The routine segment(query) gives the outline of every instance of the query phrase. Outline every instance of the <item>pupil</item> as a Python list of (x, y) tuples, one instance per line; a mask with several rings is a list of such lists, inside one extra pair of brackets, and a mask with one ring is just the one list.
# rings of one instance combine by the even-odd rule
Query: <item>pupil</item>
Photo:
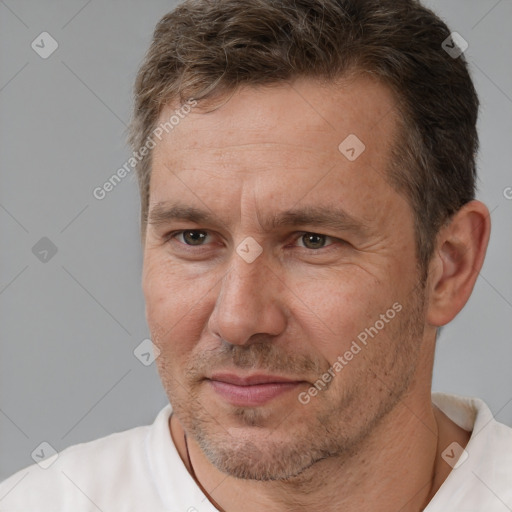
[(306, 234), (304, 235), (303, 236), (303, 241), (305, 246), (311, 248), (317, 248), (322, 247), (325, 241), (325, 237), (323, 235), (311, 234)]
[(189, 231), (184, 233), (184, 238), (186, 243), (190, 245), (198, 245), (204, 240), (205, 236), (206, 235), (202, 232), (196, 231)]

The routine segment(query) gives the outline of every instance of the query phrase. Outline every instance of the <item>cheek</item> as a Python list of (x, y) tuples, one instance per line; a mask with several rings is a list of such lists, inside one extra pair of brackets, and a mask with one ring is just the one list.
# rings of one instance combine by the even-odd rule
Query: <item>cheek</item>
[(294, 312), (295, 320), (300, 326), (303, 338), (308, 342), (309, 347), (331, 362), (335, 360), (349, 349), (352, 343), (363, 330), (373, 325), (381, 313), (385, 313), (393, 303), (394, 290), (389, 287), (389, 283), (382, 283), (363, 271), (352, 268), (345, 271), (337, 273), (334, 279), (332, 273), (328, 279), (306, 279), (294, 286), (298, 291), (297, 295), (300, 299)]
[(144, 261), (143, 282), (143, 288), (146, 304), (146, 318), (152, 337), (153, 342), (159, 347), (163, 354), (172, 354), (177, 358), (191, 351), (199, 338), (203, 330), (213, 306), (213, 297), (215, 280), (206, 275), (200, 279), (192, 279), (184, 277), (185, 273), (181, 272), (179, 266), (154, 256), (147, 256)]

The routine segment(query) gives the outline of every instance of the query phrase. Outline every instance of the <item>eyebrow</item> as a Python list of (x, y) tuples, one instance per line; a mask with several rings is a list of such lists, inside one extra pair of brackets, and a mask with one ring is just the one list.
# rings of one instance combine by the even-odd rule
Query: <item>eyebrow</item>
[[(312, 225), (347, 232), (353, 232), (357, 234), (366, 234), (369, 230), (369, 226), (361, 220), (356, 218), (338, 207), (322, 206), (306, 206), (308, 207), (294, 208), (281, 212), (260, 221), (264, 230), (269, 231), (282, 227), (293, 227), (303, 225)], [(157, 226), (175, 221), (186, 221), (198, 224), (204, 223), (225, 225), (225, 223), (219, 220), (210, 211), (179, 204), (157, 203), (151, 209), (148, 216), (148, 224)]]
[(300, 208), (288, 210), (275, 215), (265, 224), (274, 229), (283, 226), (316, 225), (340, 231), (348, 231), (356, 233), (364, 233), (368, 230), (368, 226), (362, 221), (349, 214), (339, 207), (317, 206), (309, 206)]

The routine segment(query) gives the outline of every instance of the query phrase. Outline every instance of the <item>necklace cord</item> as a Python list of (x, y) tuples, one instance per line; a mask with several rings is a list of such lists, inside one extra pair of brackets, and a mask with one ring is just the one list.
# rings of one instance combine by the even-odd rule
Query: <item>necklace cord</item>
[(213, 498), (206, 490), (200, 482), (197, 477), (192, 463), (189, 451), (188, 442), (186, 433), (184, 433), (184, 439), (185, 445), (188, 464), (190, 468), (190, 473), (192, 477), (201, 490), (212, 504), (215, 508), (221, 512), (225, 512), (217, 503)]

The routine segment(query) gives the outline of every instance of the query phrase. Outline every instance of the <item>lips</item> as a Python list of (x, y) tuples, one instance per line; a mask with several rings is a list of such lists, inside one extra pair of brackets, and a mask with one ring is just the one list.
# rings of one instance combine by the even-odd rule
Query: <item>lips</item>
[(280, 376), (260, 374), (245, 376), (241, 376), (233, 374), (221, 373), (212, 375), (207, 381), (216, 394), (232, 405), (243, 407), (263, 405), (280, 396), (299, 387), (299, 386), (305, 382)]
[(240, 386), (244, 386), (274, 383), (281, 383), (300, 382), (295, 379), (288, 378), (280, 376), (261, 374), (246, 376), (239, 376), (234, 374), (222, 373), (214, 374), (210, 377), (210, 380), (228, 383)]

